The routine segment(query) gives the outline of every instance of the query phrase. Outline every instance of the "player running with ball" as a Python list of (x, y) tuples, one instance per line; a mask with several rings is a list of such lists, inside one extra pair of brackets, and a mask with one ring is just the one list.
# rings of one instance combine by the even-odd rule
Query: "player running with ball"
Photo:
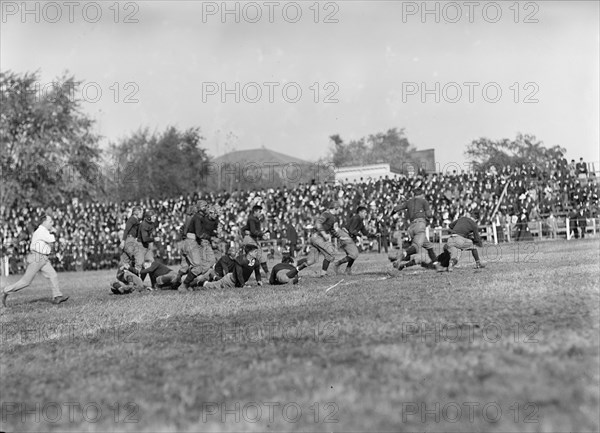
[(345, 227), (338, 229), (341, 249), (346, 253), (345, 257), (335, 262), (334, 265), (335, 273), (339, 275), (339, 269), (342, 264), (347, 263), (345, 271), (346, 275), (352, 275), (352, 266), (359, 255), (359, 251), (357, 246), (361, 241), (360, 233), (361, 234), (368, 237), (369, 234), (364, 224), (364, 220), (367, 215), (367, 207), (360, 206), (357, 210), (357, 214), (350, 218)]
[(315, 231), (312, 235), (309, 242), (311, 247), (308, 257), (298, 261), (298, 267), (294, 270), (290, 271), (287, 276), (294, 279), (298, 272), (317, 262), (320, 254), (324, 255), (320, 277), (326, 277), (329, 264), (335, 260), (335, 248), (331, 241), (332, 238), (339, 238), (340, 236), (335, 228), (336, 216), (341, 209), (344, 202), (340, 199), (336, 199), (325, 206), (328, 210), (324, 211), (316, 220)]
[(425, 198), (422, 189), (418, 188), (414, 192), (414, 197), (410, 198), (394, 208), (391, 215), (402, 210), (407, 211), (408, 220), (410, 221), (410, 225), (408, 229), (408, 233), (411, 239), (411, 245), (405, 252), (403, 259), (396, 261), (393, 265), (396, 269), (401, 270), (405, 267), (416, 264), (415, 260), (410, 257), (420, 252), (421, 248), (425, 248), (434, 267), (439, 271), (443, 270), (438, 261), (435, 253), (433, 244), (427, 239), (426, 234), (427, 219), (432, 217), (433, 214), (429, 204)]

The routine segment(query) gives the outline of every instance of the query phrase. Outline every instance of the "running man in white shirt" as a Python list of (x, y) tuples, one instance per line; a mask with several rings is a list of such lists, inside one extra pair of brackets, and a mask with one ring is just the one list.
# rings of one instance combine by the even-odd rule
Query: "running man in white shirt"
[(30, 252), (27, 257), (27, 267), (25, 273), (21, 279), (15, 283), (4, 288), (2, 298), (2, 304), (6, 308), (6, 300), (9, 294), (16, 292), (29, 286), (37, 273), (41, 271), (44, 276), (50, 280), (52, 288), (53, 300), (53, 304), (59, 304), (68, 300), (69, 296), (63, 296), (59, 288), (57, 273), (51, 264), (48, 257), (51, 252), (51, 244), (56, 241), (55, 236), (51, 233), (54, 229), (52, 216), (46, 214), (42, 216), (42, 222), (33, 234), (30, 246)]

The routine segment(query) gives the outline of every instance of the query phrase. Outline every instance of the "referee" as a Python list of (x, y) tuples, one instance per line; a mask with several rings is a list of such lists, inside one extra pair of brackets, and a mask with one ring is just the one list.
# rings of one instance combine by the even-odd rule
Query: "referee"
[(50, 281), (52, 287), (53, 303), (59, 304), (68, 300), (69, 296), (63, 296), (59, 288), (57, 273), (51, 264), (48, 257), (51, 252), (51, 246), (56, 240), (54, 234), (53, 217), (48, 214), (44, 214), (41, 219), (42, 222), (33, 234), (30, 246), (30, 252), (27, 257), (27, 267), (25, 273), (21, 279), (15, 283), (4, 288), (3, 292), (2, 301), (3, 306), (6, 307), (6, 301), (9, 294), (28, 287), (37, 273), (40, 272)]

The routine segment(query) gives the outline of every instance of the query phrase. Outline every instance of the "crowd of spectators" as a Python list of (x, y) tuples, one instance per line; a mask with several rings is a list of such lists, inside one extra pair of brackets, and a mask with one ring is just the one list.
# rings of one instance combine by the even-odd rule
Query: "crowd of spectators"
[[(179, 261), (179, 229), (183, 225), (186, 209), (200, 198), (220, 205), (222, 209), (220, 235), (226, 245), (240, 240), (240, 229), (246, 221), (249, 210), (254, 204), (261, 203), (267, 216), (265, 223), (272, 239), (282, 244), (290, 225), (297, 231), (300, 246), (306, 241), (316, 217), (323, 209), (324, 202), (334, 197), (341, 197), (345, 203), (344, 213), (339, 220), (346, 221), (360, 204), (371, 209), (366, 225), (373, 234), (384, 232), (384, 236), (406, 228), (406, 221), (402, 218), (388, 219), (387, 215), (402, 196), (409, 197), (414, 188), (421, 187), (435, 212), (430, 222), (431, 227), (446, 227), (455, 219), (470, 209), (479, 208), (483, 225), (489, 223), (506, 186), (506, 191), (494, 217), (496, 224), (502, 224), (551, 218), (570, 217), (577, 212), (585, 219), (598, 217), (598, 186), (594, 173), (588, 173), (586, 164), (562, 161), (548, 162), (542, 166), (532, 165), (456, 173), (435, 173), (389, 178), (369, 179), (349, 184), (326, 182), (267, 189), (215, 193), (211, 192), (160, 199), (148, 199), (142, 202), (80, 202), (76, 199), (52, 208), (59, 231), (53, 261), (57, 270), (91, 270), (117, 267), (120, 255), (119, 245), (125, 224), (133, 206), (137, 205), (157, 211), (159, 223), (156, 243), (157, 253), (167, 264)], [(33, 232), (38, 218), (45, 210), (25, 205), (9, 210), (4, 209), (1, 228), (2, 256), (8, 257), (11, 274), (20, 272), (29, 246), (29, 238)]]

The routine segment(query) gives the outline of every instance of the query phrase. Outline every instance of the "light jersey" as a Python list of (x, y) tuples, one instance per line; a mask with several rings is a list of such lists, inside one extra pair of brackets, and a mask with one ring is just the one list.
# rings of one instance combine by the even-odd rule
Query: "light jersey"
[(51, 244), (55, 242), (56, 240), (54, 235), (50, 233), (48, 229), (44, 226), (40, 225), (33, 234), (30, 246), (30, 251), (38, 253), (48, 255), (51, 253)]

